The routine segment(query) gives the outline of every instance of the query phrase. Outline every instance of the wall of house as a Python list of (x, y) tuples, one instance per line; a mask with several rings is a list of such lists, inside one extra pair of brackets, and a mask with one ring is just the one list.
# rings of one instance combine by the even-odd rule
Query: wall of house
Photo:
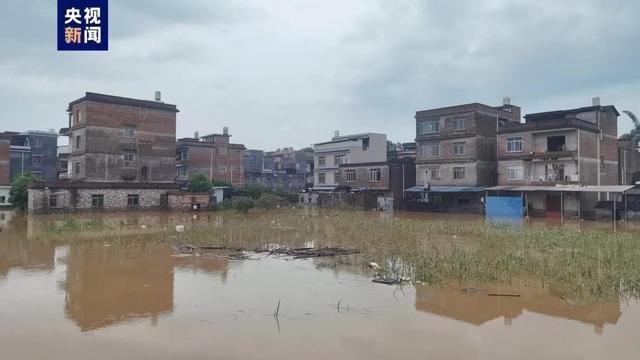
[(229, 144), (205, 143), (200, 143), (197, 145), (191, 145), (186, 142), (178, 142), (179, 149), (186, 149), (187, 153), (187, 159), (178, 161), (179, 167), (186, 167), (187, 178), (197, 173), (204, 174), (212, 180), (220, 180), (236, 186), (244, 185), (244, 150), (237, 147), (230, 147)]
[[(146, 181), (142, 179), (143, 167), (147, 169), (147, 182), (175, 182), (175, 148), (176, 112), (90, 101), (74, 104), (71, 110), (74, 114), (78, 109), (82, 112), (80, 118), (74, 117), (74, 124), (70, 131), (69, 142), (72, 147), (70, 158), (72, 179), (90, 181), (121, 181), (125, 179), (136, 181)], [(136, 153), (136, 161), (126, 164), (123, 155), (129, 151)], [(126, 137), (124, 132), (125, 126), (134, 126), (137, 134), (132, 138)], [(80, 174), (75, 174), (75, 162), (80, 162), (83, 168)], [(80, 142), (75, 141), (79, 134)]]
[[(388, 165), (365, 165), (361, 166), (344, 166), (340, 167), (339, 186), (349, 186), (352, 188), (366, 187), (371, 189), (380, 190), (389, 190), (389, 169)], [(374, 182), (370, 181), (370, 171), (373, 169), (380, 169), (381, 173), (381, 180)], [(351, 182), (347, 181), (347, 171), (350, 171), (355, 170), (355, 181)]]
[[(167, 189), (115, 189), (111, 188), (97, 189), (85, 189), (63, 188), (50, 189), (48, 188), (31, 188), (27, 191), (29, 196), (28, 203), (28, 211), (31, 213), (37, 213), (61, 211), (92, 210), (91, 195), (104, 195), (104, 210), (113, 210), (132, 209), (127, 204), (127, 197), (130, 193), (139, 195), (139, 205), (134, 209), (146, 209), (161, 208), (161, 195), (167, 194)], [(58, 206), (54, 208), (49, 207), (49, 195), (54, 195), (58, 196)]]
[(10, 171), (11, 156), (10, 145), (10, 137), (0, 137), (0, 186), (7, 185), (11, 184)]
[(577, 151), (577, 135), (576, 130), (563, 130), (559, 131), (552, 131), (536, 133), (533, 134), (533, 151), (536, 153), (544, 153), (548, 151), (547, 147), (548, 143), (548, 138), (555, 136), (565, 136), (565, 141), (566, 151)]

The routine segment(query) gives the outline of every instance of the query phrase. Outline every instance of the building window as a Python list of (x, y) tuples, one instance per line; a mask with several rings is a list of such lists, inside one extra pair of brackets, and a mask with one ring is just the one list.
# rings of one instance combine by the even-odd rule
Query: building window
[(134, 138), (136, 135), (136, 127), (134, 126), (125, 126), (124, 129), (124, 136), (128, 138)]
[(601, 168), (605, 168), (606, 166), (605, 159), (605, 155), (601, 155), (600, 158), (600, 166)]
[(219, 147), (221, 148), (218, 148), (218, 154), (221, 155), (227, 155), (228, 153), (228, 149), (223, 147)]
[(82, 171), (82, 167), (80, 162), (75, 162), (74, 167), (74, 175), (80, 175)]
[(507, 148), (507, 152), (521, 152), (522, 150), (523, 137), (519, 136), (515, 137), (507, 138), (507, 144), (506, 142)]
[(353, 169), (348, 169), (350, 170), (346, 170), (346, 182), (351, 182), (351, 183), (356, 181), (356, 171)]
[(104, 207), (104, 195), (100, 194), (92, 194), (91, 197), (91, 207), (94, 208), (100, 208)]
[(135, 153), (136, 152), (130, 151), (126, 151), (123, 155), (123, 159), (125, 163), (125, 167), (127, 165), (129, 165), (136, 160)]
[(346, 159), (345, 155), (335, 155), (334, 157), (335, 165), (338, 166), (341, 164), (346, 164)]
[(326, 164), (326, 158), (324, 156), (320, 156), (319, 158), (318, 156), (318, 166), (325, 166)]
[(524, 179), (524, 171), (523, 167), (510, 167), (507, 169), (508, 177), (507, 175), (508, 180), (513, 181), (520, 181)]
[(456, 180), (461, 180), (465, 178), (465, 167), (453, 167), (453, 179)]
[(52, 208), (56, 208), (59, 206), (58, 203), (58, 195), (56, 194), (50, 194), (49, 197), (49, 207)]
[[(0, 196), (0, 203), (4, 204), (5, 202), (6, 204), (6, 196)], [(4, 215), (3, 213), (2, 215)]]
[(218, 168), (218, 172), (223, 173), (227, 173), (227, 166), (221, 165), (219, 165)]
[(374, 168), (369, 170), (370, 180), (370, 182), (377, 182), (381, 181), (381, 169), (379, 168)]
[(425, 120), (418, 123), (418, 133), (421, 134), (437, 133), (440, 132), (440, 120), (438, 119), (436, 120)]
[(464, 130), (466, 127), (466, 119), (464, 118), (457, 118), (455, 119), (454, 120), (454, 130)]
[(41, 155), (32, 155), (32, 164), (37, 165), (38, 165), (42, 164), (42, 160), (43, 156)]
[(433, 168), (428, 168), (426, 171), (427, 179), (430, 180), (440, 180), (440, 168), (438, 167), (431, 167)]
[(180, 153), (180, 160), (188, 160), (188, 152), (186, 150), (182, 150)]
[(75, 122), (73, 123), (79, 123), (83, 121), (82, 116), (82, 111), (79, 109), (75, 111), (75, 118), (74, 116)]
[(179, 167), (177, 168), (178, 174), (178, 176), (182, 177), (186, 177), (187, 175), (187, 168), (185, 167)]
[(432, 144), (428, 144), (421, 147), (422, 149), (423, 156), (428, 157), (439, 157), (440, 155), (440, 145), (439, 143), (436, 143)]
[(165, 207), (167, 207), (169, 204), (168, 198), (168, 194), (162, 194), (160, 197), (160, 206)]
[(340, 174), (339, 172), (335, 172), (334, 175), (334, 184), (338, 184), (340, 180)]
[(66, 171), (68, 168), (68, 161), (66, 160), (61, 160), (59, 163), (60, 170)]
[(43, 147), (43, 139), (40, 137), (33, 137), (31, 145), (31, 147), (35, 148), (39, 148)]
[(130, 207), (134, 207), (139, 206), (139, 195), (137, 194), (128, 194), (127, 197), (127, 205)]
[(552, 182), (563, 181), (564, 179), (564, 164), (546, 164), (545, 167), (545, 180), (548, 181)]
[(80, 149), (81, 145), (81, 137), (80, 135), (76, 135), (75, 140), (75, 148), (76, 150)]
[(465, 143), (463, 142), (454, 142), (453, 145), (453, 154), (456, 155), (464, 155), (465, 153)]
[(326, 174), (324, 173), (319, 173), (318, 176), (318, 183), (321, 184), (325, 184), (326, 182)]

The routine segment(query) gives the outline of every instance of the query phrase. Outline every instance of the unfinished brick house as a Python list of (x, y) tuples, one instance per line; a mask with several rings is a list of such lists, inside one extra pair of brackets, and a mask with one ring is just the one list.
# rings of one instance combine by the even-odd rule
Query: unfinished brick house
[(10, 178), (10, 146), (11, 136), (10, 134), (0, 133), (0, 208), (3, 207), (9, 206)]
[(415, 210), (428, 210), (454, 212), (482, 212), (481, 198), (483, 187), (496, 185), (496, 135), (499, 124), (520, 123), (520, 108), (512, 105), (506, 97), (502, 106), (494, 107), (478, 103), (452, 106), (416, 112), (416, 140), (417, 144), (416, 165), (416, 187), (411, 191), (421, 193), (421, 199), (414, 206)]
[[(619, 180), (618, 157), (617, 120), (619, 113), (613, 105), (601, 106), (598, 98), (594, 98), (592, 106), (565, 110), (529, 114), (525, 115), (525, 122), (521, 124), (507, 124), (500, 129), (498, 136), (498, 186), (511, 186), (515, 189), (526, 190), (525, 186), (589, 185), (594, 186), (617, 185)], [(529, 214), (551, 217), (560, 217), (561, 202), (567, 216), (574, 216), (581, 212), (586, 216), (592, 216), (597, 200), (606, 200), (607, 194), (570, 192), (565, 194), (537, 191), (521, 191), (527, 193)]]
[(175, 151), (173, 156), (176, 160), (176, 166), (174, 170), (175, 175), (179, 184), (184, 185), (193, 174), (200, 173), (204, 174), (211, 180), (220, 180), (235, 186), (241, 186), (244, 182), (244, 155), (245, 145), (230, 143), (229, 138), (228, 129), (224, 126), (222, 134), (215, 134), (199, 137), (196, 132), (193, 138), (184, 138), (178, 139)]
[(69, 181), (104, 182), (130, 182), (175, 183), (175, 158), (176, 114), (178, 110), (175, 105), (155, 101), (141, 100), (87, 92), (85, 96), (71, 102), (67, 110), (69, 115), (69, 126), (64, 133), (69, 136), (71, 151), (69, 158)]

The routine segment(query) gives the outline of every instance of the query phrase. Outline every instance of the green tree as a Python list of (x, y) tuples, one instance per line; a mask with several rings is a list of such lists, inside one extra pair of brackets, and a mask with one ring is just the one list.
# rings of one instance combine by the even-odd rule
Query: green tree
[(9, 201), (14, 205), (15, 209), (16, 208), (25, 210), (27, 206), (28, 200), (28, 187), (32, 184), (40, 179), (35, 175), (29, 172), (23, 174), (16, 177), (13, 181), (11, 185)]
[(217, 179), (213, 179), (212, 182), (212, 186), (217, 187), (231, 187), (232, 185), (222, 180)]
[(283, 198), (279, 196), (267, 193), (263, 194), (257, 199), (255, 203), (256, 207), (258, 207), (267, 210), (272, 209), (279, 205), (284, 203), (285, 202)]
[(624, 110), (623, 113), (624, 113), (630, 118), (632, 122), (634, 127), (629, 133), (630, 136), (633, 143), (636, 144), (640, 141), (640, 119), (632, 112), (628, 110)]
[(238, 211), (246, 214), (251, 208), (255, 207), (255, 203), (254, 200), (248, 197), (242, 196), (236, 196), (232, 198), (232, 207), (236, 210)]
[(258, 199), (261, 195), (268, 191), (262, 185), (254, 184), (246, 184), (241, 187), (234, 190), (234, 196), (248, 197), (252, 199)]
[(209, 193), (211, 191), (212, 183), (207, 176), (201, 173), (196, 174), (192, 175), (189, 181), (188, 186), (188, 191), (195, 193), (201, 192), (205, 192)]

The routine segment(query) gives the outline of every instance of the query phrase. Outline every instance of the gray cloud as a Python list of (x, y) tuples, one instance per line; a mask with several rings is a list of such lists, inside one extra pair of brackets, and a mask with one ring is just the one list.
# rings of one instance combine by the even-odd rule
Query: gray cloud
[[(165, 100), (179, 105), (178, 136), (217, 131), (229, 125), (234, 140), (253, 148), (302, 146), (328, 139), (336, 128), (344, 133), (367, 131), (386, 132), (393, 141), (408, 141), (414, 138), (413, 114), (415, 110), (474, 101), (496, 104), (507, 94), (527, 112), (589, 105), (590, 97), (598, 95), (619, 108), (640, 111), (640, 67), (636, 65), (640, 56), (640, 3), (634, 0), (583, 0), (551, 1), (500, 0), (470, 1), (370, 0), (306, 2), (291, 0), (271, 2), (231, 0), (145, 1), (110, 0), (110, 50), (105, 53), (65, 53), (55, 51), (55, 1), (4, 0), (0, 6), (0, 95), (3, 105), (2, 122), (7, 129), (64, 127), (66, 104), (89, 90), (141, 98), (150, 98), (155, 89), (163, 90)], [(631, 123), (621, 116), (620, 133), (629, 129)]]

